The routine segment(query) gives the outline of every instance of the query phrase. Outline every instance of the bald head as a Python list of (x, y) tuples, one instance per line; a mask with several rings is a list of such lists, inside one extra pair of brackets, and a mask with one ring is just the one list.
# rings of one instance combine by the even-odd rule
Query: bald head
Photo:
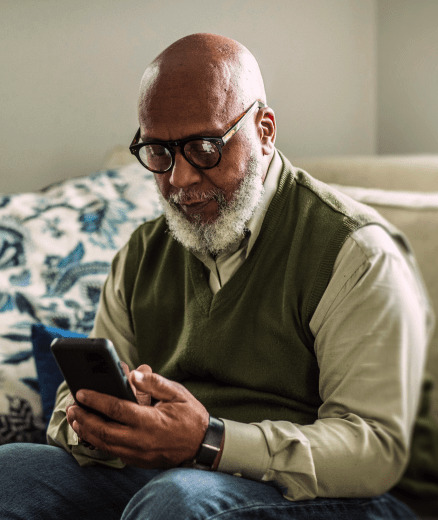
[(207, 112), (219, 122), (228, 122), (237, 116), (257, 99), (266, 102), (266, 98), (263, 81), (258, 64), (248, 49), (236, 41), (222, 36), (201, 33), (187, 36), (177, 41), (164, 50), (146, 69), (141, 82), (139, 102), (139, 116), (141, 125), (147, 127), (155, 123), (159, 115), (156, 108), (165, 106), (176, 115), (183, 105), (186, 114), (192, 117)]

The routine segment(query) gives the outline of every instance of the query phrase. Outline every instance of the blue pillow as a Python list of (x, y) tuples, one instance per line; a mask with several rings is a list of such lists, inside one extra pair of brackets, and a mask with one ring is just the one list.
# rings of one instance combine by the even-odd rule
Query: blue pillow
[(53, 327), (49, 327), (42, 324), (32, 325), (32, 344), (41, 395), (43, 412), (43, 418), (47, 426), (53, 411), (57, 388), (64, 379), (52, 354), (50, 349), (50, 345), (55, 338), (64, 337), (82, 338), (87, 336), (83, 334)]

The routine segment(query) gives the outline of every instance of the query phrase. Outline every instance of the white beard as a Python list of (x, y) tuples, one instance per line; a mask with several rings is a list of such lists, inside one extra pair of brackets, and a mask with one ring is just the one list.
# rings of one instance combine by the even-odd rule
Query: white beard
[(174, 238), (189, 250), (203, 254), (216, 255), (242, 240), (245, 235), (246, 225), (261, 202), (264, 191), (262, 179), (263, 173), (258, 167), (255, 157), (250, 156), (247, 172), (231, 200), (227, 202), (222, 191), (207, 194), (197, 194), (198, 199), (214, 196), (219, 206), (219, 216), (215, 221), (204, 223), (198, 220), (190, 221), (172, 203), (172, 199), (176, 202), (183, 194), (177, 194), (170, 198), (170, 203), (158, 192), (169, 228)]

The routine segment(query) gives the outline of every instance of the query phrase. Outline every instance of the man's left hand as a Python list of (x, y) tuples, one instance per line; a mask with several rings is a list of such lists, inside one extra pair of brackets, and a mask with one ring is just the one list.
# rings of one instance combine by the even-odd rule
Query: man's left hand
[(175, 467), (193, 460), (205, 435), (209, 420), (209, 414), (205, 408), (186, 388), (155, 373), (133, 370), (128, 377), (139, 394), (150, 395), (158, 401), (154, 406), (138, 404), (89, 390), (80, 390), (75, 397), (78, 401), (105, 415), (108, 419), (103, 418), (76, 405), (69, 407), (67, 417), (69, 423), (80, 438), (97, 448), (118, 457), (127, 464), (148, 468), (164, 468)]

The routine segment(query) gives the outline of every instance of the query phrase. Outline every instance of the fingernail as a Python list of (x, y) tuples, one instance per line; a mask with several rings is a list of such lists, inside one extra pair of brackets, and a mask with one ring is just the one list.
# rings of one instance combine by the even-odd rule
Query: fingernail
[(142, 372), (135, 370), (133, 372), (135, 380), (138, 382), (142, 382), (144, 379), (144, 374)]

